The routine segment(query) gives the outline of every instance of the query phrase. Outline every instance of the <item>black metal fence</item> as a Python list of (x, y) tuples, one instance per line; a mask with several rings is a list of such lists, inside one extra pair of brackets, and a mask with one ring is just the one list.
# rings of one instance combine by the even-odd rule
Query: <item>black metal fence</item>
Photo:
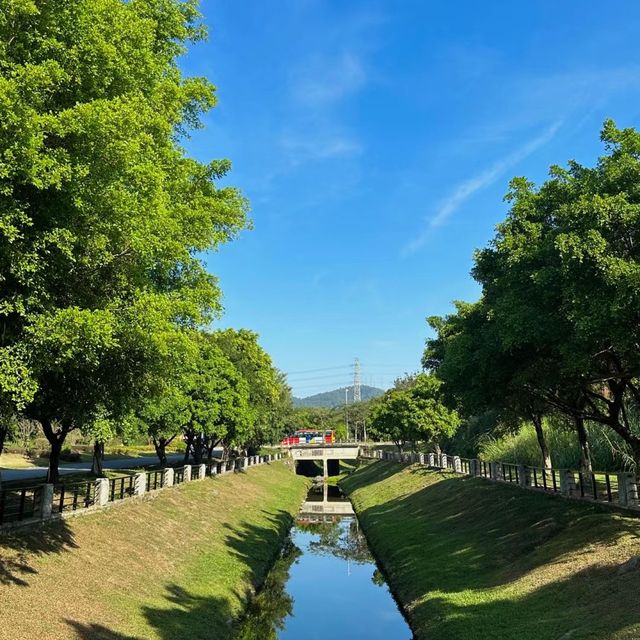
[[(89, 508), (107, 502), (118, 502), (135, 495), (137, 491), (137, 474), (129, 474), (113, 478), (75, 482), (61, 482), (54, 485), (43, 484), (25, 487), (11, 487), (0, 489), (0, 525), (28, 520), (48, 518), (52, 515), (68, 513)], [(241, 464), (242, 458), (210, 461), (207, 465), (191, 465), (191, 480), (197, 480), (220, 473), (225, 469), (231, 471)], [(165, 487), (165, 470), (151, 470), (144, 473), (145, 491), (154, 491)], [(185, 482), (185, 467), (174, 468), (174, 485)], [(261, 457), (254, 460), (259, 465), (267, 459)], [(101, 490), (98, 496), (98, 486)]]
[(43, 484), (38, 486), (4, 489), (0, 491), (0, 524), (20, 521), (40, 516), (41, 511), (43, 491), (44, 489)]
[(129, 475), (121, 477), (109, 479), (109, 495), (108, 500), (111, 502), (124, 499), (135, 495), (135, 475)]
[(165, 475), (163, 470), (158, 470), (154, 471), (150, 471), (146, 472), (146, 491), (153, 491), (164, 487), (164, 481)]
[(462, 474), (481, 477), (515, 485), (525, 488), (568, 497), (588, 500), (636, 509), (640, 509), (639, 487), (633, 475), (625, 472), (615, 473), (603, 472), (585, 473), (564, 469), (535, 467), (516, 464), (463, 458), (457, 456), (429, 454), (400, 454), (393, 452), (378, 450), (373, 457), (406, 462), (416, 462), (420, 459), (433, 468), (451, 470)]
[(84, 482), (66, 483), (62, 483), (54, 485), (53, 507), (52, 511), (55, 513), (61, 513), (83, 509), (90, 507), (95, 504), (95, 481), (82, 481)]

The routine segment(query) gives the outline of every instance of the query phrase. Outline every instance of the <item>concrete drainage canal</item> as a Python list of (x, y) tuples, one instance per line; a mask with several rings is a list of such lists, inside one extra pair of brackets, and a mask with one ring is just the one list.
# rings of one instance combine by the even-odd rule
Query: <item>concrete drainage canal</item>
[(338, 638), (377, 640), (411, 640), (412, 634), (373, 559), (350, 502), (337, 487), (320, 482), (312, 487), (264, 585), (249, 606), (236, 636), (242, 640), (308, 640)]

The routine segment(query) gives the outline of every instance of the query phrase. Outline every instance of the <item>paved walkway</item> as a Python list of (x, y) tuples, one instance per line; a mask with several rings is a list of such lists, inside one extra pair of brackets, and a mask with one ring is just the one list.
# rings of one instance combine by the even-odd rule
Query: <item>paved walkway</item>
[[(29, 480), (47, 475), (47, 467), (40, 466), (31, 468), (19, 469), (8, 469), (0, 467), (0, 477), (3, 481), (24, 480)], [(139, 457), (125, 458), (104, 461), (104, 469), (118, 469), (137, 468), (143, 466), (148, 466), (158, 464), (158, 460), (157, 456), (143, 456)], [(75, 473), (79, 471), (90, 471), (92, 466), (91, 462), (81, 462), (77, 463), (61, 463), (59, 469), (61, 475), (66, 474)], [(184, 454), (180, 453), (178, 454), (171, 454), (167, 456), (168, 460), (173, 463), (182, 461)]]

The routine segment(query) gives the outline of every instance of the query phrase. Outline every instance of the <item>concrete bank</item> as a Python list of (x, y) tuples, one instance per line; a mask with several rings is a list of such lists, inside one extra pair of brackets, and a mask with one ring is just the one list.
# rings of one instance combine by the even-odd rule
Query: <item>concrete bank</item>
[(0, 640), (79, 638), (95, 640), (205, 639), (231, 638), (232, 621), (241, 613), (248, 596), (264, 578), (306, 490), (307, 480), (295, 476), (287, 464), (277, 461), (243, 472), (183, 484), (169, 491), (162, 491), (122, 504), (119, 508), (96, 512), (81, 518), (49, 522), (41, 527), (11, 530), (0, 533)]
[(403, 465), (387, 462), (372, 462), (345, 479), (340, 485), (350, 496), (371, 548), (382, 566), (392, 590), (404, 608), (417, 639), (474, 640), (479, 638), (533, 640), (585, 639), (589, 638), (627, 640), (640, 637), (640, 607), (636, 598), (640, 588), (640, 519), (621, 515), (595, 505), (559, 500), (536, 492), (524, 492), (515, 487), (428, 469), (420, 465)]

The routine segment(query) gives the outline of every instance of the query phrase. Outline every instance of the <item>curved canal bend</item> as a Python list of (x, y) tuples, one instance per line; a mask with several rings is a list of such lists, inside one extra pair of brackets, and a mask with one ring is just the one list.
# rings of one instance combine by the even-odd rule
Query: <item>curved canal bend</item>
[(250, 604), (236, 636), (240, 640), (317, 640), (334, 637), (355, 640), (411, 640), (412, 634), (372, 557), (350, 502), (336, 487), (316, 483), (309, 492), (276, 561), (261, 590)]

